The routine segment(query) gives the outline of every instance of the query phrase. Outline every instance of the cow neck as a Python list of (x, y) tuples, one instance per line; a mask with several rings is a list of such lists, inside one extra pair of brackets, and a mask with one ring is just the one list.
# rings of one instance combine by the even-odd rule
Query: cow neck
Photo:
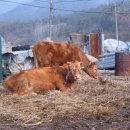
[(81, 52), (82, 54), (82, 61), (86, 67), (87, 66), (91, 63), (91, 62), (83, 52)]
[(67, 65), (65, 78), (65, 84), (69, 83), (73, 83), (74, 82), (74, 78), (73, 78), (71, 70), (69, 66), (70, 65)]
[(59, 70), (59, 74), (60, 73), (64, 76), (68, 75), (67, 74), (67, 70), (68, 72), (69, 66), (66, 64), (60, 67), (62, 68)]
[(65, 84), (66, 84), (70, 82), (74, 82), (73, 81), (70, 77), (71, 75), (71, 71), (68, 65), (66, 64), (64, 65), (63, 66), (63, 67), (61, 71), (59, 72), (64, 76)]
[(70, 78), (69, 78), (71, 74), (71, 71), (69, 67), (68, 68), (67, 73), (65, 77), (65, 84), (67, 84), (70, 80)]

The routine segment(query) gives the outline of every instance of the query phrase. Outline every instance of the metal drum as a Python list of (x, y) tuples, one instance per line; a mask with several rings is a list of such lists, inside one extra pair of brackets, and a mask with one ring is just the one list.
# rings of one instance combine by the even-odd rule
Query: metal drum
[(115, 53), (115, 75), (120, 76), (130, 76), (130, 53), (118, 52), (120, 53)]

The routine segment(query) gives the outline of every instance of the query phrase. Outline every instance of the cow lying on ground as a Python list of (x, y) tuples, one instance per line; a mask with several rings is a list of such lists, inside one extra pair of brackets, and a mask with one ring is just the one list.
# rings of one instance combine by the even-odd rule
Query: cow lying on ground
[(99, 74), (98, 72), (96, 63), (90, 60), (91, 58), (89, 59), (80, 48), (78, 45), (66, 43), (64, 42), (57, 42), (47, 41), (43, 41), (43, 42), (36, 44), (33, 48), (33, 53), (35, 62), (35, 66), (38, 67), (52, 66), (57, 65), (62, 65), (67, 62), (76, 61), (74, 60), (81, 61), (82, 61), (84, 65), (84, 71), (90, 76), (94, 78), (98, 78)]
[(79, 79), (80, 79), (80, 72), (82, 67), (82, 63), (77, 61), (73, 62), (68, 62), (66, 63), (62, 66), (44, 67), (29, 70), (25, 70), (13, 75), (8, 77), (3, 81), (3, 85), (6, 90), (7, 90), (7, 94), (19, 95), (28, 94), (32, 94), (41, 93), (45, 92), (49, 90), (53, 90), (68, 91), (72, 89), (72, 86), (74, 82), (75, 81)]

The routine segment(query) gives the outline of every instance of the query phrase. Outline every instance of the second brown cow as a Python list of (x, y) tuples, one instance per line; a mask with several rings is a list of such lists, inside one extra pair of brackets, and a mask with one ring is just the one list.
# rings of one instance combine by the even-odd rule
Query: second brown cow
[(67, 62), (76, 61), (74, 60), (81, 61), (82, 61), (84, 65), (84, 71), (90, 76), (94, 78), (98, 78), (99, 74), (97, 67), (97, 64), (95, 62), (91, 62), (91, 59), (88, 59), (84, 53), (80, 48), (78, 45), (66, 43), (64, 42), (56, 42), (44, 41), (42, 42), (37, 44), (33, 47), (33, 51), (35, 63), (36, 67), (55, 66), (62, 65)]

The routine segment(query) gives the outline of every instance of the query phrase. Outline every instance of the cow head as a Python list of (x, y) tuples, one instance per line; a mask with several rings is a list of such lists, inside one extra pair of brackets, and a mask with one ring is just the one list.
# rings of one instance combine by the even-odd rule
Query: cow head
[(97, 79), (99, 75), (98, 69), (97, 68), (97, 64), (94, 62), (90, 62), (90, 64), (84, 67), (84, 71), (91, 77)]
[(67, 68), (66, 81), (67, 82), (69, 80), (74, 81), (82, 79), (81, 78), (81, 70), (83, 66), (83, 63), (81, 62), (76, 61), (74, 62), (68, 62), (66, 63), (68, 67)]

